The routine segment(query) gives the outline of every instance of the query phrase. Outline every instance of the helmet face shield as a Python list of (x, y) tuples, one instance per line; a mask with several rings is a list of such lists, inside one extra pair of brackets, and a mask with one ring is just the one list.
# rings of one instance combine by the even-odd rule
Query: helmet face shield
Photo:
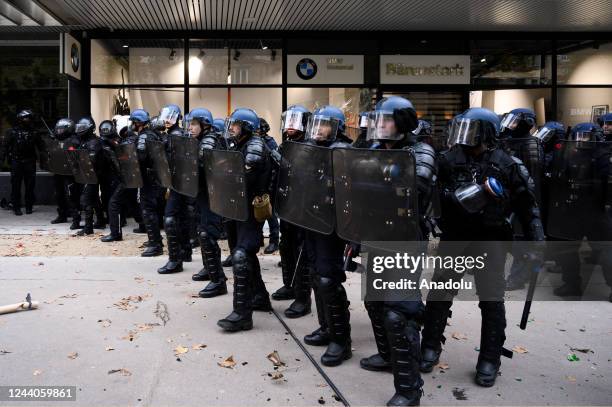
[(333, 117), (323, 116), (312, 116), (309, 121), (306, 133), (306, 140), (313, 140), (316, 142), (331, 141), (335, 140), (340, 124), (339, 120)]
[(482, 138), (483, 128), (481, 122), (478, 120), (474, 120), (466, 118), (459, 118), (452, 121), (449, 130), (448, 145), (452, 146), (456, 144), (467, 146), (477, 146)]
[(304, 132), (305, 131), (303, 123), (304, 117), (304, 113), (299, 111), (291, 110), (283, 112), (281, 119), (281, 134), (288, 130), (292, 130)]
[(506, 129), (514, 130), (517, 128), (522, 118), (521, 115), (513, 113), (509, 113), (505, 114), (501, 122), (501, 126), (502, 130), (508, 128)]
[(397, 130), (396, 124), (392, 113), (387, 112), (375, 111), (370, 114), (369, 124), (367, 132), (367, 140), (398, 140), (402, 138), (402, 135)]
[(75, 132), (78, 134), (83, 134), (87, 132), (91, 126), (87, 123), (77, 123), (75, 128)]
[(159, 115), (159, 120), (161, 120), (165, 123), (166, 127), (170, 127), (174, 126), (177, 122), (180, 114), (176, 109), (169, 107), (163, 107)]
[(588, 131), (579, 131), (575, 133), (575, 141), (582, 142), (597, 141), (594, 136), (592, 132)]
[(545, 143), (549, 141), (552, 137), (555, 134), (556, 130), (551, 128), (546, 127), (542, 127), (533, 134), (533, 136), (540, 140), (540, 142)]
[(363, 129), (368, 128), (369, 120), (369, 114), (367, 113), (365, 114), (361, 114), (360, 117), (359, 123), (359, 127)]

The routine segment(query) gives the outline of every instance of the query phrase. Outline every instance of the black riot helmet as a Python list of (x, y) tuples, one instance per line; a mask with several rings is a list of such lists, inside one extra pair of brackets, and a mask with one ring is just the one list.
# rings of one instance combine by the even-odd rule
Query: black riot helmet
[(105, 120), (100, 123), (98, 130), (99, 136), (108, 139), (112, 139), (117, 137), (118, 135), (116, 131), (115, 124), (110, 120)]
[(67, 138), (71, 135), (75, 133), (75, 125), (74, 121), (69, 118), (60, 118), (56, 123), (53, 130), (53, 133), (56, 138), (60, 140), (63, 140)]
[(493, 112), (484, 108), (471, 108), (454, 117), (448, 130), (448, 146), (460, 145), (468, 147), (475, 147), (484, 143), (488, 144), (494, 141), (499, 134), (500, 121), (498, 116)]
[(412, 131), (412, 134), (416, 137), (416, 141), (426, 142), (431, 145), (431, 141), (433, 134), (433, 128), (430, 122), (425, 120), (419, 119), (417, 128)]
[(17, 124), (22, 126), (27, 127), (31, 126), (32, 122), (34, 116), (32, 111), (28, 109), (25, 109), (21, 111), (16, 115)]
[(82, 117), (76, 124), (75, 131), (76, 135), (82, 138), (87, 137), (94, 134), (96, 126), (94, 120), (89, 117)]
[(525, 108), (516, 108), (505, 114), (501, 120), (501, 137), (525, 138), (531, 135), (537, 130), (536, 123), (536, 116), (533, 110)]
[(260, 136), (263, 136), (269, 133), (270, 129), (270, 127), (268, 123), (265, 119), (260, 117), (260, 124), (258, 132)]

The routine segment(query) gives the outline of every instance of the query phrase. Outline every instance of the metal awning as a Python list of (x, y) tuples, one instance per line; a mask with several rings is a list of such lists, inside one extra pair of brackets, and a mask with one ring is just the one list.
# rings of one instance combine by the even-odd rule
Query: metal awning
[(69, 28), (149, 31), (154, 30), (230, 30), (248, 31), (252, 30), (394, 31), (612, 31), (612, 2), (608, 0), (308, 0), (51, 0), (0, 0), (0, 25), (3, 29), (24, 30), (65, 30)]

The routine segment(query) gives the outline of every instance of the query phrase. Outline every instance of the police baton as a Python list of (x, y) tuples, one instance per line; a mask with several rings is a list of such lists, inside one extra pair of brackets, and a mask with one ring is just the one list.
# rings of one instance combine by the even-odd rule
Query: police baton
[(541, 265), (536, 265), (533, 270), (531, 274), (528, 290), (522, 314), (520, 325), (520, 329), (525, 330), (527, 325), (528, 319), (530, 312), (532, 302), (538, 277), (542, 267)]

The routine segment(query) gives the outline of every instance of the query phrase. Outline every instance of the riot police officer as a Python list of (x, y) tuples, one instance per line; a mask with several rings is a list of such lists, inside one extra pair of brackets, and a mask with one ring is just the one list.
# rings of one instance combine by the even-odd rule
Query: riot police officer
[[(253, 328), (252, 312), (256, 310), (269, 311), (271, 307), (269, 296), (262, 278), (259, 261), (257, 257), (263, 225), (255, 217), (254, 210), (249, 207), (249, 218), (244, 222), (235, 221), (236, 241), (232, 256), (232, 262), (234, 277), (234, 290), (233, 311), (226, 317), (217, 322), (220, 327), (228, 331), (249, 330)], [(228, 119), (225, 136), (228, 141), (228, 148), (242, 153), (244, 160), (248, 203), (252, 203), (255, 198), (271, 193), (272, 167), (271, 153), (265, 144), (262, 138), (257, 136), (257, 132), (260, 126), (260, 119), (252, 109), (240, 108), (235, 110)]]
[[(279, 249), (279, 233), (280, 235), (279, 221), (277, 216), (273, 211), (272, 217), (268, 219), (269, 233), (269, 244), (264, 249), (264, 254), (271, 254), (275, 252)], [(266, 119), (260, 118), (260, 127), (258, 131), (259, 136), (263, 139), (266, 145), (270, 151), (278, 151), (278, 145), (273, 137), (269, 136), (270, 127)], [(262, 235), (262, 242), (263, 240), (263, 233)]]
[[(420, 357), (420, 331), (424, 306), (420, 297), (420, 292), (416, 291), (410, 300), (394, 301), (366, 301), (365, 306), (371, 321), (378, 352), (371, 356), (360, 361), (361, 367), (367, 370), (378, 371), (391, 371), (394, 376), (395, 394), (386, 405), (418, 405), (421, 395), (423, 382), (420, 376), (418, 361)], [(435, 164), (435, 152), (430, 145), (422, 141), (417, 141), (417, 135), (422, 129), (424, 122), (417, 120), (416, 112), (411, 102), (401, 97), (394, 96), (380, 100), (370, 116), (368, 140), (372, 142), (372, 149), (407, 149), (415, 155), (418, 198), (418, 212), (421, 217), (417, 234), (417, 240), (428, 240), (429, 231), (425, 217), (430, 203), (436, 169)]]
[[(281, 236), (279, 250), (281, 258), (281, 267), (283, 286), (271, 295), (273, 300), (295, 299), (284, 312), (285, 316), (289, 318), (298, 318), (311, 313), (311, 294), (310, 271), (311, 266), (308, 262), (304, 240), (305, 230), (284, 220), (280, 221)], [(295, 142), (304, 142), (308, 121), (312, 113), (302, 105), (292, 105), (281, 115), (281, 129), (282, 139)], [(282, 144), (279, 150), (282, 152)]]
[[(345, 242), (340, 239), (335, 232), (327, 235), (307, 230), (305, 237), (306, 252), (308, 257), (308, 261), (312, 266), (312, 284), (315, 296), (320, 327), (304, 337), (304, 341), (308, 344), (316, 346), (328, 346), (321, 358), (321, 363), (327, 366), (337, 366), (352, 356), (351, 346), (349, 302), (344, 288), (342, 284), (346, 279), (343, 258)], [(345, 135), (345, 115), (338, 107), (326, 105), (315, 110), (309, 122), (306, 134), (306, 142), (327, 148), (350, 147), (352, 140)]]
[(226, 277), (221, 264), (221, 250), (218, 244), (218, 240), (222, 231), (222, 217), (210, 210), (206, 180), (204, 173), (204, 151), (210, 149), (225, 149), (223, 138), (213, 126), (213, 116), (209, 110), (202, 108), (195, 108), (185, 118), (185, 125), (190, 136), (198, 139), (200, 143), (199, 150), (200, 183), (197, 201), (200, 217), (197, 229), (198, 229), (199, 244), (202, 256), (203, 268), (191, 277), (195, 281), (211, 280), (199, 293), (201, 298), (210, 298), (227, 293)]
[[(80, 185), (75, 182), (73, 176), (67, 175), (53, 174), (55, 192), (58, 208), (57, 207), (58, 216), (50, 223), (55, 224), (67, 222), (68, 215), (72, 218), (72, 222), (71, 229), (78, 229), (80, 222), (79, 200), (80, 194)], [(60, 118), (54, 126), (53, 137), (57, 140), (61, 142), (64, 150), (77, 148), (79, 144), (74, 133), (75, 131), (75, 125), (74, 121), (68, 118)]]
[[(104, 170), (102, 152), (102, 145), (100, 140), (95, 133), (96, 127), (94, 121), (88, 117), (83, 117), (76, 123), (75, 134), (79, 137), (80, 143), (79, 149), (87, 152), (90, 161), (99, 180), (100, 175)], [(94, 224), (93, 220), (94, 214), (94, 210), (97, 214), (97, 223), (101, 223), (101, 205), (99, 195), (99, 183), (89, 183), (84, 185), (81, 196), (80, 203), (84, 213), (85, 224), (83, 229), (77, 233), (78, 236), (89, 235), (93, 234)]]
[[(195, 198), (182, 194), (171, 188), (166, 204), (164, 216), (164, 229), (166, 233), (168, 248), (169, 259), (165, 266), (158, 269), (158, 273), (163, 274), (167, 274), (179, 272), (183, 271), (183, 262), (192, 262), (192, 246), (190, 241), (192, 234), (192, 225), (195, 221), (195, 207), (196, 203)], [(176, 105), (171, 104), (163, 107), (159, 115), (159, 120), (165, 122), (167, 150), (172, 151), (174, 138), (186, 137), (179, 125), (179, 121), (182, 117), (180, 108)]]
[[(591, 258), (600, 265), (607, 285), (612, 288), (612, 252), (606, 242), (612, 241), (612, 215), (607, 204), (610, 200), (610, 183), (612, 152), (612, 143), (606, 141), (602, 128), (598, 124), (588, 123), (580, 123), (573, 127), (567, 137), (567, 141), (561, 142), (559, 150), (554, 158), (552, 181), (557, 181), (550, 193), (556, 193), (549, 205), (549, 233), (554, 238), (567, 240), (567, 243), (559, 244), (561, 254), (555, 259), (561, 267), (563, 284), (554, 290), (555, 295), (563, 297), (578, 297), (583, 294), (580, 268), (579, 249), (585, 236), (592, 250)], [(568, 215), (572, 217), (571, 223), (567, 221)], [(612, 295), (608, 298), (612, 301)]]
[(608, 113), (604, 115), (602, 115), (599, 119), (600, 123), (600, 127), (602, 128), (605, 140), (606, 141), (612, 141), (612, 113)]
[(103, 211), (106, 215), (107, 220), (109, 217), (109, 204), (110, 198), (114, 189), (120, 181), (120, 176), (118, 163), (114, 154), (114, 148), (119, 144), (119, 136), (116, 131), (115, 126), (112, 120), (103, 120), (98, 127), (98, 132), (102, 146), (102, 156), (104, 163), (105, 170), (101, 175), (99, 180), (100, 184), (100, 197)]
[(147, 148), (147, 142), (151, 142), (160, 141), (159, 135), (147, 127), (150, 121), (150, 117), (148, 112), (142, 109), (136, 109), (131, 113), (129, 118), (131, 125), (126, 142), (131, 142), (136, 144), (137, 155), (143, 180), (142, 186), (139, 190), (142, 218), (147, 234), (148, 239), (145, 249), (141, 255), (143, 257), (153, 257), (163, 254), (163, 247), (157, 213), (158, 201), (161, 194), (161, 187), (157, 179), (154, 171), (150, 152)]
[(0, 163), (7, 159), (11, 169), (11, 198), (14, 214), (20, 216), (23, 214), (21, 210), (21, 184), (23, 183), (25, 187), (25, 204), (26, 214), (31, 214), (35, 198), (34, 194), (36, 175), (36, 164), (37, 150), (42, 151), (43, 147), (41, 137), (34, 128), (33, 124), (34, 116), (31, 110), (21, 110), (16, 117), (16, 126), (8, 130), (4, 141), (3, 156)]
[[(511, 352), (504, 349), (506, 318), (503, 298), (505, 285), (503, 273), (507, 248), (499, 242), (512, 240), (512, 230), (507, 218), (512, 211), (518, 216), (527, 239), (539, 242), (545, 240), (532, 181), (527, 170), (519, 159), (509, 155), (495, 145), (495, 140), (499, 133), (500, 121), (497, 115), (489, 110), (481, 108), (471, 108), (454, 118), (449, 131), (449, 150), (441, 153), (438, 159), (438, 177), (441, 206), (441, 215), (439, 226), (442, 232), (440, 247), (455, 249), (458, 255), (487, 252), (486, 269), (474, 272), (482, 319), (480, 349), (476, 370), (475, 381), (478, 385), (489, 387), (494, 385), (500, 367), (502, 355), (511, 356)], [(439, 360), (447, 320), (456, 290), (431, 290), (427, 299), (421, 348), (422, 353), (421, 372), (430, 372)], [(457, 279), (457, 272), (437, 268), (432, 279), (437, 282)], [(541, 259), (541, 253), (534, 249), (532, 256)], [(452, 241), (467, 242), (462, 246)]]

